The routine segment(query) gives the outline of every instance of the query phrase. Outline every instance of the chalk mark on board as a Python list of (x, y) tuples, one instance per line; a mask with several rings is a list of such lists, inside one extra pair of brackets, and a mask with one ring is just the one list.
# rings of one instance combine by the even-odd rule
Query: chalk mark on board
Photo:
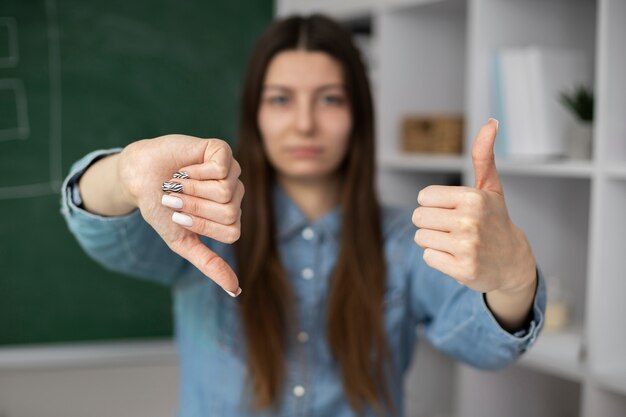
[[(62, 116), (60, 41), (56, 0), (45, 0), (47, 23), (49, 69), (50, 91), (50, 117), (49, 148), (49, 181), (35, 184), (28, 184), (16, 186), (0, 187), (0, 200), (35, 197), (60, 193), (60, 187), (63, 179), (62, 170), (62, 150), (61, 146)], [(17, 25), (15, 25), (15, 39), (17, 42)]]
[(0, 17), (0, 26), (6, 26), (7, 36), (7, 56), (0, 56), (0, 68), (15, 67), (19, 61), (19, 55), (17, 33), (17, 26), (15, 18), (11, 17)]
[(27, 139), (30, 133), (30, 128), (29, 124), (27, 99), (22, 80), (18, 79), (0, 79), (0, 91), (4, 90), (8, 90), (10, 94), (14, 97), (14, 101), (16, 109), (16, 118), (14, 126), (0, 126), (0, 141), (5, 141), (17, 139)]

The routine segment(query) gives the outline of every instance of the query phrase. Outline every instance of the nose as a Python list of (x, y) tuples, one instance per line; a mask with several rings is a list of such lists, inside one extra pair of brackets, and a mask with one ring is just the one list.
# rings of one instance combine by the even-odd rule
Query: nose
[(313, 107), (309, 99), (304, 99), (299, 100), (296, 113), (296, 118), (295, 122), (297, 131), (302, 135), (309, 136), (313, 134), (315, 128), (314, 111)]

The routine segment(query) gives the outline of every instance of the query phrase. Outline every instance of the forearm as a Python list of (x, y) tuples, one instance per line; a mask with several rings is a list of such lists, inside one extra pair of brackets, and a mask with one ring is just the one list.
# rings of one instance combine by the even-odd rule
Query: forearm
[(118, 216), (128, 214), (137, 207), (132, 198), (126, 194), (119, 180), (118, 169), (117, 165), (120, 157), (119, 153), (102, 158), (89, 167), (81, 177), (78, 184), (84, 207), (87, 211), (104, 216)]

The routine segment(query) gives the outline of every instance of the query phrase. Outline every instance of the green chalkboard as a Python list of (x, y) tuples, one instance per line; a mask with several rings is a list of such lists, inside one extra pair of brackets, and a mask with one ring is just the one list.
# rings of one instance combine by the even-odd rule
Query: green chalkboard
[(272, 1), (197, 0), (182, 2), (171, 0), (130, 1), (123, 0), (1, 0), (0, 5), (0, 345), (11, 345), (90, 340), (161, 337), (172, 335), (170, 289), (103, 270), (82, 252), (59, 213), (59, 184), (73, 162), (92, 150), (124, 145), (135, 140), (173, 133), (232, 139), (236, 129), (237, 105), (244, 66), (254, 39), (272, 19)]

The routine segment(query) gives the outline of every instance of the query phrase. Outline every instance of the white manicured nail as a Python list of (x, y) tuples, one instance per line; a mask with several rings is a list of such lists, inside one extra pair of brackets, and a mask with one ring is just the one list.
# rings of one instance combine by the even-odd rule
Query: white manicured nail
[(172, 221), (183, 226), (190, 227), (192, 226), (193, 222), (191, 217), (187, 215), (178, 212), (174, 212), (172, 216)]
[(242, 293), (242, 290), (239, 286), (236, 293), (234, 293), (229, 291), (225, 289), (223, 290), (227, 293), (232, 297), (234, 298), (238, 296)]
[(493, 118), (489, 118), (489, 121), (494, 121), (496, 125), (496, 132), (498, 129), (499, 125), (499, 121), (497, 119)]
[(183, 202), (180, 198), (169, 195), (163, 195), (162, 198), (162, 204), (168, 207), (176, 209), (179, 209), (183, 207)]

